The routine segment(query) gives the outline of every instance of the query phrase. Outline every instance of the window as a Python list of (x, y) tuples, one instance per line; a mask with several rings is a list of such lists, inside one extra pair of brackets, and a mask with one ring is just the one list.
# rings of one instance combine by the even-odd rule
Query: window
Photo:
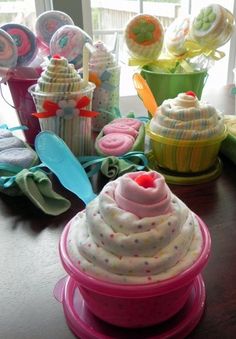
[[(147, 13), (158, 16), (165, 28), (178, 16), (182, 14), (188, 14), (193, 15), (199, 12), (199, 9), (212, 3), (212, 0), (200, 0), (196, 1), (190, 0), (176, 0), (168, 1), (162, 0), (158, 1), (144, 0), (121, 0), (117, 1), (103, 0), (91, 0), (92, 26), (93, 36), (94, 40), (102, 39), (108, 46), (112, 47), (114, 32), (118, 32), (120, 40), (120, 60), (125, 70), (122, 74), (121, 79), (121, 95), (135, 94), (132, 83), (130, 80), (133, 70), (126, 65), (128, 56), (123, 41), (123, 30), (128, 20), (137, 13)], [(209, 76), (205, 88), (220, 86), (233, 81), (233, 71), (235, 59), (235, 40), (233, 37), (232, 40), (218, 49), (225, 52), (225, 57), (218, 61), (216, 61), (209, 71)], [(221, 5), (235, 13), (235, 0), (230, 0), (226, 1), (222, 0), (214, 0), (213, 2)]]
[[(121, 82), (121, 96), (127, 96), (136, 94), (132, 81), (133, 68), (127, 66), (127, 55), (126, 48), (123, 42), (123, 30), (127, 22), (133, 15), (144, 12), (153, 14), (158, 16), (166, 28), (175, 18), (181, 14), (196, 14), (200, 8), (206, 6), (212, 2), (212, 0), (200, 0), (196, 1), (190, 0), (121, 0), (75, 0), (36, 0), (0, 0), (0, 25), (6, 22), (12, 21), (22, 23), (33, 29), (34, 21), (37, 15), (46, 10), (53, 9), (60, 10), (69, 14), (77, 25), (93, 36), (94, 41), (101, 39), (112, 49), (114, 41), (114, 32), (119, 32), (120, 52), (120, 60), (122, 65)], [(218, 49), (225, 51), (226, 56), (222, 60), (216, 61), (214, 66), (209, 70), (209, 77), (206, 84), (206, 89), (212, 87), (219, 87), (227, 83), (233, 83), (233, 69), (235, 65), (236, 45), (235, 34), (230, 42)], [(236, 1), (232, 0), (214, 0), (213, 2), (220, 4), (227, 8), (236, 15)], [(1, 107), (1, 111), (5, 108)], [(1, 103), (3, 101), (0, 97)]]
[(39, 0), (35, 1), (31, 0), (0, 0), (0, 25), (11, 22), (17, 23), (25, 25), (34, 32), (34, 25), (36, 16), (44, 11), (52, 8), (51, 0)]
[[(0, 26), (7, 23), (12, 22), (22, 24), (26, 26), (34, 32), (35, 17), (44, 11), (52, 8), (51, 0), (4, 0), (0, 0)], [(1, 87), (4, 99), (0, 96), (0, 100), (1, 104), (0, 109), (0, 124), (6, 124), (12, 127), (19, 125), (19, 123), (15, 114), (11, 114), (15, 111), (8, 104), (12, 105), (12, 99), (8, 87), (4, 83)], [(21, 136), (21, 133), (18, 134)], [(7, 114), (4, 113), (7, 112)]]

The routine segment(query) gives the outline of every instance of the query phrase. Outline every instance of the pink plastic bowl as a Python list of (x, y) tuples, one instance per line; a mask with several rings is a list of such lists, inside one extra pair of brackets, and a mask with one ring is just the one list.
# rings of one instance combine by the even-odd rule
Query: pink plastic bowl
[(180, 310), (186, 302), (191, 292), (195, 280), (207, 263), (211, 247), (211, 239), (206, 224), (197, 216), (201, 228), (203, 239), (203, 248), (201, 254), (194, 264), (183, 272), (174, 277), (164, 281), (154, 283), (138, 285), (128, 285), (106, 282), (90, 276), (83, 272), (73, 265), (67, 253), (66, 245), (67, 241), (67, 236), (71, 221), (67, 224), (63, 232), (60, 240), (59, 249), (61, 260), (64, 268), (67, 272), (76, 282), (87, 306), (92, 313), (101, 319), (114, 325), (131, 328), (151, 326), (162, 322), (170, 318)]

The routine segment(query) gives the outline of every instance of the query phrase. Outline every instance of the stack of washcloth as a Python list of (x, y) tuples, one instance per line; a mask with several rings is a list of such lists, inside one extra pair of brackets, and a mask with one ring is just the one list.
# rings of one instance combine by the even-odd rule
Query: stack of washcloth
[(52, 184), (47, 174), (40, 168), (38, 156), (34, 150), (26, 143), (17, 137), (9, 130), (4, 128), (0, 128), (0, 191), (5, 194), (13, 196), (18, 196), (23, 195), (27, 196), (34, 205), (46, 214), (53, 215), (58, 215), (66, 211), (71, 205), (69, 201), (55, 192), (52, 187)]

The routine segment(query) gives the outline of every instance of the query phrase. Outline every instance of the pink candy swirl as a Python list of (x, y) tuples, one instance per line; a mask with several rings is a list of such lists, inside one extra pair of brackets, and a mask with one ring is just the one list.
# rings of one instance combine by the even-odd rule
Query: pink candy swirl
[(142, 124), (142, 122), (140, 120), (132, 118), (121, 118), (113, 120), (110, 124), (114, 124), (118, 123), (118, 122), (130, 127), (134, 128), (135, 130), (139, 130), (139, 129)]
[(120, 156), (132, 150), (134, 146), (135, 142), (138, 137), (140, 128), (142, 124), (142, 122), (136, 119), (132, 118), (120, 118), (114, 120), (108, 124), (104, 126), (102, 132), (96, 140), (96, 147), (99, 153), (102, 153), (106, 155), (116, 156)]
[(131, 149), (135, 140), (131, 135), (119, 133), (111, 133), (104, 136), (100, 139), (98, 140), (97, 145), (99, 147), (100, 151), (107, 155), (119, 156), (122, 155), (127, 152)]
[(138, 184), (134, 179), (146, 172), (133, 172), (135, 173), (130, 173), (122, 178), (119, 182), (115, 190), (115, 200), (118, 206), (122, 209), (132, 213), (136, 215), (141, 218), (146, 217), (152, 217), (158, 215), (162, 215), (171, 212), (171, 192), (166, 184), (164, 179), (158, 172), (152, 172), (148, 175), (153, 178), (153, 187), (146, 188)]
[(110, 124), (104, 126), (103, 131), (104, 134), (117, 133), (122, 133), (130, 135), (136, 138), (138, 134), (138, 131), (132, 127), (122, 122), (118, 122)]

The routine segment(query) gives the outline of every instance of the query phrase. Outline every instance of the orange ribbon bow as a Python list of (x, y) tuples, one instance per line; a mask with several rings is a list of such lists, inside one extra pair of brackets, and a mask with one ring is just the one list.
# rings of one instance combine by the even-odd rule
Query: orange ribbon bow
[[(91, 100), (86, 96), (81, 97), (77, 102), (76, 101), (74, 106), (63, 106), (49, 100), (45, 100), (43, 104), (43, 109), (46, 110), (42, 112), (32, 113), (33, 116), (42, 119), (40, 118), (45, 118), (57, 116), (65, 117), (69, 118), (74, 116), (74, 112), (78, 111), (77, 115), (80, 117), (88, 117), (92, 118), (97, 116), (100, 112), (91, 111), (86, 109), (82, 109), (89, 105), (89, 104)], [(65, 101), (65, 102), (69, 102), (71, 100), (65, 100)], [(62, 103), (64, 100), (61, 100)], [(60, 115), (59, 113), (60, 110)]]

